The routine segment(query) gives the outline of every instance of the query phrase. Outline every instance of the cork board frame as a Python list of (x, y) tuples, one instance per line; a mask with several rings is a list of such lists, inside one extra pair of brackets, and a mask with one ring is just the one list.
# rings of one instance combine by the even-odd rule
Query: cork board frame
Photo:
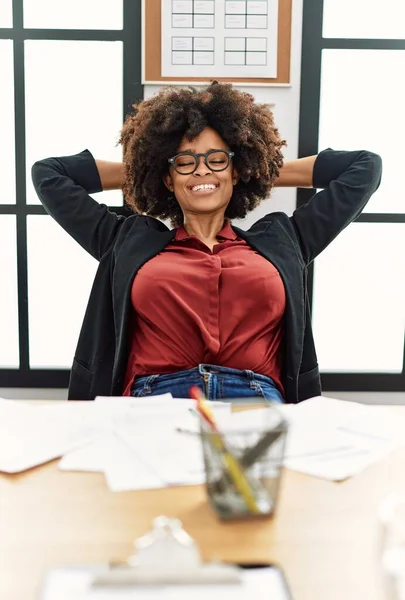
[[(207, 83), (209, 79), (198, 77), (161, 77), (161, 0), (142, 0), (142, 30), (143, 34), (142, 45), (142, 84), (160, 85), (165, 84), (190, 84)], [(291, 39), (292, 7), (292, 0), (279, 0), (278, 23), (277, 78), (233, 78), (217, 77), (209, 78), (225, 82), (230, 82), (240, 86), (279, 86), (286, 87), (290, 85)]]

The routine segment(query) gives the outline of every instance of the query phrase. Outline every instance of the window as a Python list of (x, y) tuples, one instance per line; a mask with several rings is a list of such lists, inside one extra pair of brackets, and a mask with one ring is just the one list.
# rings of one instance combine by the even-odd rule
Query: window
[[(0, 8), (0, 76), (2, 84), (0, 99), (0, 116), (2, 171), (2, 184), (0, 194), (0, 269), (4, 275), (0, 306), (0, 387), (66, 387), (81, 323), (97, 263), (78, 246), (45, 212), (32, 187), (30, 172), (33, 163), (40, 158), (77, 153), (87, 147), (98, 157), (108, 160), (120, 160), (121, 150), (116, 144), (122, 123), (132, 104), (143, 97), (141, 82), (141, 3), (130, 0), (72, 0), (66, 4), (50, 0), (2, 0)], [(124, 213), (122, 193), (108, 192), (96, 197), (117, 213)]]
[[(304, 3), (300, 138), (299, 156), (314, 154), (326, 147), (338, 149), (369, 149), (381, 155), (384, 163), (383, 179), (380, 188), (370, 201), (362, 215), (329, 246), (315, 261), (310, 274), (310, 292), (314, 333), (324, 390), (333, 391), (400, 391), (405, 389), (404, 361), (405, 303), (405, 207), (402, 190), (404, 121), (402, 117), (405, 95), (401, 83), (401, 75), (405, 69), (405, 5), (402, 0), (355, 0), (315, 0)], [(307, 201), (312, 192), (308, 190), (298, 190), (298, 205)]]
[(2, 83), (2, 92), (0, 95), (0, 145), (2, 166), (1, 204), (16, 204), (15, 170), (15, 164), (14, 111), (14, 85), (13, 62), (13, 45), (11, 40), (4, 39), (0, 39), (0, 80)]
[(13, 19), (12, 14), (12, 0), (3, 0), (0, 4), (0, 28), (11, 28)]
[(11, 368), (18, 369), (19, 365), (19, 343), (18, 308), (17, 265), (16, 238), (16, 216), (4, 214), (0, 216), (0, 271), (2, 275), (1, 302), (2, 309), (0, 312), (0, 324), (1, 338), (3, 341), (0, 345), (0, 368)]

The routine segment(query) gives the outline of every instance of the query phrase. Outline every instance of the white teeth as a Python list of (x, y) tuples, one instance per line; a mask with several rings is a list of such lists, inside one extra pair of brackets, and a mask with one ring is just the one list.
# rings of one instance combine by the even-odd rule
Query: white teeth
[(201, 184), (192, 187), (192, 191), (208, 190), (212, 190), (216, 189), (217, 186), (212, 184)]

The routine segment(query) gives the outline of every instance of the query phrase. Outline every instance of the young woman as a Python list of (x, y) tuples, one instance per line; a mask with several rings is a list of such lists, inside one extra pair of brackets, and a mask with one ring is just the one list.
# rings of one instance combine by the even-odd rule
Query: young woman
[[(281, 140), (269, 105), (257, 104), (250, 94), (236, 90), (229, 84), (213, 83), (202, 90), (190, 88), (166, 88), (150, 99), (140, 102), (126, 119), (121, 134), (124, 156), (124, 164), (95, 160), (87, 150), (75, 156), (45, 159), (34, 164), (32, 174), (37, 194), (50, 215), (93, 256), (100, 261), (73, 362), (69, 392), (70, 399), (92, 399), (97, 395), (124, 395), (145, 396), (170, 392), (176, 397), (187, 397), (191, 385), (199, 386), (209, 399), (260, 398), (276, 401), (296, 402), (321, 393), (320, 380), (306, 295), (306, 274), (308, 265), (361, 211), (380, 183), (382, 159), (368, 151), (339, 152), (328, 149), (317, 155), (283, 164)], [(247, 231), (232, 226), (231, 219), (244, 217), (268, 197), (274, 185), (323, 188), (290, 217), (281, 212), (267, 214)], [(132, 215), (118, 216), (91, 198), (88, 194), (121, 187)], [(170, 219), (173, 229), (168, 229), (159, 219)]]

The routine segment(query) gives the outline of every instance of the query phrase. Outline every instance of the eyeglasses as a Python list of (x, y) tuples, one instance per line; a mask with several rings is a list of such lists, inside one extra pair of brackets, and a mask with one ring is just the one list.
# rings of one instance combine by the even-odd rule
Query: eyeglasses
[(209, 152), (196, 154), (189, 152), (181, 152), (173, 157), (168, 159), (168, 161), (179, 174), (187, 175), (194, 173), (198, 166), (199, 157), (204, 157), (204, 164), (212, 171), (217, 171), (215, 172), (226, 170), (234, 156), (234, 153), (226, 150), (210, 150)]

